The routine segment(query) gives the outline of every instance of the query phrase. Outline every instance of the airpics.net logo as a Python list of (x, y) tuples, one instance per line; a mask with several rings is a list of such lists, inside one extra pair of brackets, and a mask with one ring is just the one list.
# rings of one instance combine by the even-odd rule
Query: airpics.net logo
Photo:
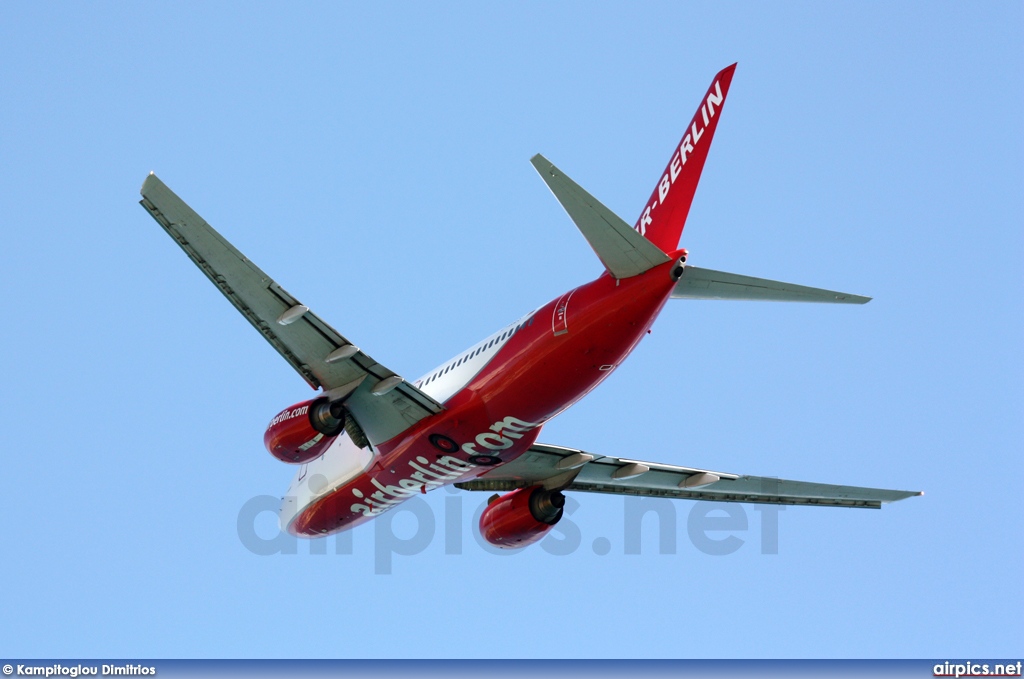
[(1022, 661), (997, 663), (987, 662), (951, 662), (947, 662), (935, 664), (933, 668), (933, 676), (940, 677), (1020, 677), (1022, 670)]
[[(672, 500), (664, 498), (622, 497), (622, 523), (604, 526), (604, 533), (618, 533), (622, 539), (612, 540), (604, 535), (587, 539), (581, 527), (572, 518), (581, 505), (572, 495), (567, 495), (563, 517), (540, 542), (521, 550), (501, 550), (484, 540), (477, 528), (488, 494), (463, 492), (449, 486), (445, 488), (442, 508), (419, 497), (412, 498), (372, 520), (372, 547), (375, 574), (392, 574), (397, 557), (410, 557), (422, 553), (438, 540), (443, 541), (444, 555), (460, 555), (466, 552), (465, 536), (468, 530), (474, 544), (468, 546), (499, 557), (539, 549), (551, 556), (567, 557), (589, 548), (593, 554), (604, 557), (616, 549), (627, 555), (640, 555), (651, 542), (643, 537), (656, 530), (657, 553), (661, 555), (679, 554), (679, 535), (682, 530), (691, 547), (701, 553), (712, 556), (727, 556), (744, 550), (757, 549), (763, 555), (777, 555), (779, 547), (779, 513), (785, 510), (784, 506)], [(351, 556), (362, 550), (364, 543), (360, 541), (358, 551), (352, 530), (313, 540), (300, 539), (279, 530), (276, 519), (281, 498), (264, 495), (253, 497), (242, 506), (237, 516), (237, 533), (240, 541), (247, 550), (258, 556), (298, 555), (300, 543), (308, 544), (308, 554)], [(753, 510), (757, 516), (753, 521), (748, 511)], [(360, 533), (361, 541), (368, 531)]]

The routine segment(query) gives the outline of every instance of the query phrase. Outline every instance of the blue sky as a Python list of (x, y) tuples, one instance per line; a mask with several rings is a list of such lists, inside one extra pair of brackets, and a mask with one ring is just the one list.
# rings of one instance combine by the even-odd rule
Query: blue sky
[[(1024, 442), (1022, 247), (1024, 9), (1019, 2), (984, 3), (414, 4), (4, 4), (0, 7), (0, 284), (7, 300), (1, 393), (0, 654), (12, 657), (1020, 657), (1024, 638), (1020, 483)], [(239, 534), (245, 508), (284, 491), (292, 472), (262, 449), (262, 429), (279, 409), (312, 394), (138, 206), (138, 187), (151, 169), (289, 291), (381, 361), (412, 379), (529, 310), (598, 275), (601, 266), (527, 161), (538, 151), (632, 223), (714, 73), (736, 60), (738, 68), (683, 238), (695, 265), (872, 295), (865, 308), (679, 301), (669, 306), (637, 353), (600, 388), (546, 427), (540, 439), (602, 453), (784, 478), (923, 490), (928, 494), (874, 511), (789, 508), (778, 515), (777, 555), (762, 535), (763, 513), (740, 506), (730, 554), (713, 555), (688, 536), (695, 505), (674, 503), (676, 553), (660, 554), (655, 514), (644, 519), (640, 554), (625, 554), (628, 505), (620, 498), (574, 495), (578, 547), (561, 556), (536, 547), (511, 556), (486, 553), (474, 541), (471, 516), (486, 494), (432, 493), (421, 508), (353, 531), (350, 554), (336, 554), (336, 541), (297, 544), (294, 553), (259, 557)], [(419, 554), (393, 556), (384, 575), (381, 544), (418, 547), (429, 514), (435, 529)], [(271, 516), (248, 521), (260, 541), (273, 537)]]

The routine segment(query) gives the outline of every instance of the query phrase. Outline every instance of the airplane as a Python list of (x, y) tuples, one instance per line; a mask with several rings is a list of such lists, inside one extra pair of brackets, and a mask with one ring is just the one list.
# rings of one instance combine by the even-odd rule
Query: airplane
[(496, 548), (520, 548), (541, 540), (562, 518), (566, 491), (731, 502), (873, 508), (923, 493), (783, 480), (633, 459), (538, 442), (543, 426), (605, 380), (637, 346), (667, 303), (676, 299), (753, 300), (865, 304), (867, 297), (689, 266), (679, 241), (735, 71), (735, 63), (716, 74), (634, 225), (630, 226), (539, 154), (530, 162), (605, 266), (600, 276), (549, 301), (411, 382), (376, 361), (281, 287), (212, 228), (153, 173), (144, 180), (141, 204), (209, 279), (318, 394), (273, 416), (264, 434), (265, 446), (274, 457), (298, 468), (278, 511), (282, 531), (313, 539), (351, 529), (416, 496), (452, 483), (462, 490), (493, 492), (479, 520), (480, 535)]

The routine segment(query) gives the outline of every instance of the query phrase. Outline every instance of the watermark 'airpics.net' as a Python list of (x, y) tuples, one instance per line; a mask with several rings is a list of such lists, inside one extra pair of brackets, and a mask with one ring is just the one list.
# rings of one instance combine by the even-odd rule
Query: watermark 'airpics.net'
[[(692, 547), (701, 553), (713, 556), (726, 556), (737, 552), (748, 544), (766, 555), (779, 554), (779, 514), (785, 507), (768, 504), (749, 507), (759, 514), (757, 529), (752, 529), (747, 506), (742, 504), (699, 501), (692, 503), (662, 498), (622, 497), (621, 543), (602, 536), (586, 540), (579, 526), (571, 517), (581, 506), (573, 496), (567, 494), (563, 517), (540, 542), (525, 549), (539, 549), (553, 556), (568, 556), (587, 548), (599, 556), (607, 555), (617, 546), (625, 555), (640, 555), (644, 548), (644, 527), (657, 530), (658, 554), (677, 555), (681, 508), (685, 510), (685, 535)], [(499, 556), (509, 556), (523, 551), (499, 549), (486, 541), (476, 528), (486, 504), (486, 494), (468, 494), (448, 487), (439, 519), (435, 508), (419, 497), (412, 498), (373, 520), (374, 573), (392, 574), (396, 556), (407, 557), (423, 553), (435, 540), (442, 539), (445, 555), (462, 555), (467, 548), (464, 542), (467, 521), (475, 544), (469, 547)], [(321, 539), (303, 540), (277, 529), (270, 533), (265, 528), (276, 523), (280, 498), (263, 495), (254, 497), (241, 506), (237, 520), (237, 531), (240, 542), (251, 553), (262, 556), (299, 554), (299, 542), (308, 543), (309, 555), (326, 555), (332, 541), (332, 554), (349, 556), (355, 553), (352, 530)]]
[(1022, 670), (1022, 661), (1015, 662), (1011, 661), (1001, 663), (955, 662), (947, 662), (935, 664), (933, 668), (933, 676), (940, 677), (952, 677), (956, 678), (963, 677), (1020, 677)]

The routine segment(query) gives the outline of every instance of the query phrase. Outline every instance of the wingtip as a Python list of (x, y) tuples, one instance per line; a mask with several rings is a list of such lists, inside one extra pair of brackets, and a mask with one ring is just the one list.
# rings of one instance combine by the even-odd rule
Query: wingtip
[(158, 177), (156, 176), (154, 171), (150, 171), (146, 177), (140, 189), (140, 194), (145, 196), (146, 189), (148, 185), (155, 181), (159, 181)]
[(870, 297), (850, 294), (848, 293), (833, 293), (833, 301), (843, 304), (852, 304), (861, 305), (866, 304), (873, 299)]
[(542, 155), (538, 153), (531, 158), (531, 164), (546, 183), (550, 182), (548, 177), (555, 178), (559, 173), (557, 167)]

